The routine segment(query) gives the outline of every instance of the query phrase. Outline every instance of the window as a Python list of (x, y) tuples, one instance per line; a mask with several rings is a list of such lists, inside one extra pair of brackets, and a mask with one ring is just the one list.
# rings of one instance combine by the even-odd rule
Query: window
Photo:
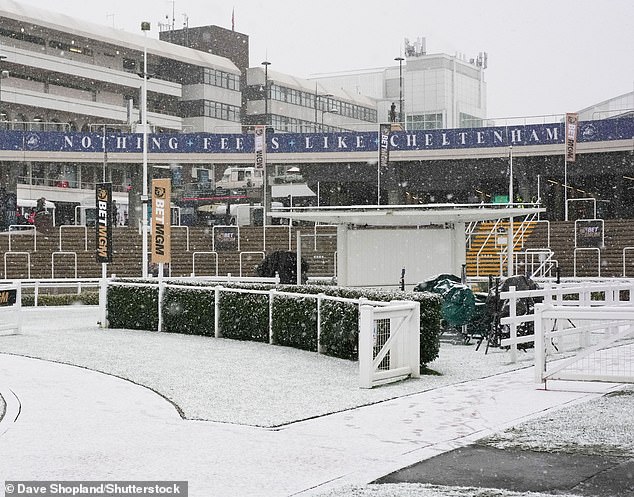
[(127, 58), (123, 58), (123, 70), (127, 72), (137, 72), (137, 61), (134, 59)]
[(443, 127), (443, 122), (442, 113), (435, 113), (433, 114), (422, 114), (408, 115), (406, 119), (407, 119), (407, 129), (412, 130), (439, 129)]

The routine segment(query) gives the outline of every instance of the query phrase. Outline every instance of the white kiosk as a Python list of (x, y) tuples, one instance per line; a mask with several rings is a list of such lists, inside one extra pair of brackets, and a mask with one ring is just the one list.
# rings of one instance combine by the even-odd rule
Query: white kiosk
[(275, 209), (269, 215), (274, 218), (287, 218), (296, 221), (308, 221), (324, 224), (337, 225), (337, 285), (349, 287), (381, 287), (388, 288), (397, 286), (403, 267), (410, 286), (441, 273), (461, 274), (462, 267), (466, 262), (466, 241), (465, 228), (468, 223), (508, 218), (522, 217), (546, 211), (532, 204), (475, 204), (426, 204), (415, 205), (319, 207)]

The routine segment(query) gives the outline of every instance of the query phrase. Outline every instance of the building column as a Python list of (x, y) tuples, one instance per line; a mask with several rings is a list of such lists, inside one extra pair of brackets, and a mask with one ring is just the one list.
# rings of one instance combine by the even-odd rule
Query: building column
[(131, 187), (128, 194), (128, 202), (129, 206), (128, 213), (128, 225), (136, 228), (142, 220), (142, 211), (141, 196), (143, 185), (143, 179), (142, 168), (140, 164), (131, 165)]
[(0, 163), (0, 230), (8, 230), (9, 225), (16, 224), (17, 194), (17, 183), (19, 171), (19, 164), (11, 162)]

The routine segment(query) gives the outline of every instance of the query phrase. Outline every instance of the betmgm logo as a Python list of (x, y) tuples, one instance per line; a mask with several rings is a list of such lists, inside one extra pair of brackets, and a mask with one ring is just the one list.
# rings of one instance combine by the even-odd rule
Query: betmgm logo
[(154, 196), (153, 222), (154, 230), (153, 237), (154, 253), (158, 256), (166, 256), (166, 214), (169, 214), (167, 202), (167, 193), (166, 188), (159, 186), (154, 186), (153, 190)]
[(102, 262), (109, 261), (111, 252), (110, 248), (111, 242), (110, 238), (111, 232), (111, 194), (108, 188), (98, 187), (97, 192), (97, 221), (96, 225), (97, 233), (97, 259)]

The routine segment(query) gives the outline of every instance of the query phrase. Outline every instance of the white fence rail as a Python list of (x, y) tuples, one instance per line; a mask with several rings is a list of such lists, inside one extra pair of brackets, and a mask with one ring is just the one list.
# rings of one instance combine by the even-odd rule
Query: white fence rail
[(388, 306), (381, 307), (369, 305), (361, 305), (359, 312), (359, 364), (360, 386), (364, 388), (369, 388), (390, 382), (398, 381), (408, 376), (415, 377), (420, 377), (420, 304), (416, 302), (404, 302), (394, 301)]
[[(407, 376), (420, 377), (420, 304), (416, 302), (394, 302), (372, 301), (363, 298), (354, 299), (330, 296), (323, 294), (307, 294), (280, 291), (276, 289), (264, 290), (225, 287), (217, 283), (233, 281), (279, 283), (279, 278), (226, 278), (221, 277), (199, 279), (182, 277), (181, 281), (204, 281), (212, 284), (204, 287), (187, 285), (174, 281), (166, 282), (161, 279), (156, 283), (147, 283), (116, 281), (101, 279), (99, 321), (105, 327), (107, 322), (106, 305), (107, 286), (129, 286), (158, 287), (158, 331), (166, 331), (162, 320), (163, 308), (162, 296), (166, 288), (181, 288), (190, 290), (214, 292), (214, 336), (218, 338), (222, 337), (222, 329), (220, 323), (220, 303), (223, 292), (268, 295), (269, 307), (269, 344), (275, 344), (273, 332), (273, 304), (275, 298), (295, 298), (316, 300), (317, 316), (317, 353), (322, 353), (321, 338), (322, 302), (326, 300), (345, 302), (360, 306), (359, 331), (370, 326), (370, 341), (374, 340), (372, 333), (374, 320), (361, 323), (361, 318), (362, 308), (372, 309), (373, 315), (389, 322), (390, 335), (382, 345), (386, 347), (375, 354), (371, 351), (370, 363), (379, 360), (380, 371), (367, 375), (367, 366), (361, 366), (361, 351), (367, 344), (362, 345), (360, 335), (359, 340), (360, 374), (360, 384), (368, 388), (390, 381), (395, 381)], [(390, 368), (385, 368), (384, 359), (389, 356)]]
[(510, 347), (510, 358), (513, 363), (517, 360), (517, 345), (531, 343), (535, 341), (534, 333), (518, 337), (518, 329), (534, 326), (535, 318), (534, 313), (518, 315), (517, 310), (518, 304), (521, 299), (543, 300), (543, 303), (569, 307), (589, 306), (600, 307), (623, 306), (634, 306), (634, 280), (624, 280), (620, 279), (606, 282), (574, 282), (557, 285), (553, 283), (544, 283), (544, 288), (533, 290), (526, 290), (518, 291), (512, 286), (508, 292), (500, 292), (500, 298), (509, 301), (509, 315), (500, 319), (500, 325), (508, 326), (509, 338), (501, 340), (500, 345)]
[(585, 381), (626, 382), (634, 384), (634, 307), (596, 306), (557, 306), (538, 304), (535, 310), (535, 382), (544, 383), (550, 379)]

